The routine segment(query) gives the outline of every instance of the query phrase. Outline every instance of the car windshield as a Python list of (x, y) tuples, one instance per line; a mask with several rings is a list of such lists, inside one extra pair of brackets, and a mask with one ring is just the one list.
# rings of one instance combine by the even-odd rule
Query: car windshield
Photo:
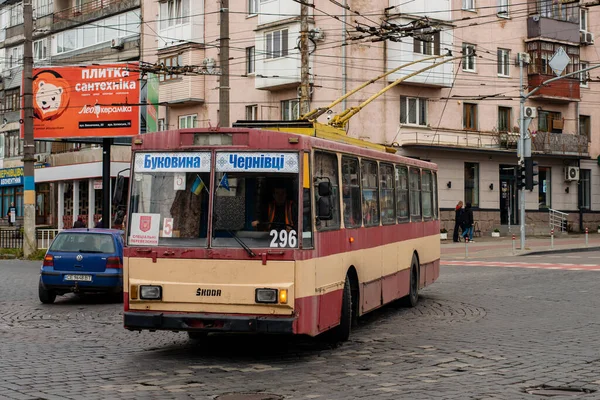
[(94, 233), (79, 233), (75, 232), (71, 233), (68, 232), (59, 234), (53, 242), (48, 251), (63, 252), (92, 253), (115, 253), (115, 244), (112, 236), (108, 234)]
[(211, 152), (178, 153), (136, 153), (130, 204), (130, 222), (128, 226), (128, 245), (184, 247), (202, 247), (207, 245), (210, 158)]
[(213, 247), (239, 247), (258, 248), (273, 247), (294, 248), (298, 247), (298, 156), (293, 153), (218, 153), (216, 158), (215, 195), (213, 214)]

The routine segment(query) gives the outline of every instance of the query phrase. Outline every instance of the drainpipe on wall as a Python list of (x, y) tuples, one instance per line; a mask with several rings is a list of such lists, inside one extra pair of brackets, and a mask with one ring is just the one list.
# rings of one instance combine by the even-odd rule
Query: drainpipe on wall
[[(578, 188), (578, 198), (579, 218), (579, 229), (580, 233), (584, 231), (583, 224), (583, 212), (582, 201), (583, 197), (582, 188), (580, 181), (577, 182)], [(578, 159), (578, 167), (580, 170), (581, 164), (581, 160)]]

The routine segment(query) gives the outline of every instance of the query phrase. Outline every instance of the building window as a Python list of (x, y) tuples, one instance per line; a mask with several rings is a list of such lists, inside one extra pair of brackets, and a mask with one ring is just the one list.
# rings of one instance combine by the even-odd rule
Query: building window
[(574, 2), (568, 3), (563, 0), (540, 0), (536, 2), (538, 6), (538, 11), (542, 17), (577, 23), (579, 22), (579, 2)]
[[(527, 50), (531, 59), (528, 69), (528, 74), (537, 74), (554, 75), (554, 73), (548, 64), (560, 46), (567, 52), (570, 59), (570, 62), (563, 73), (568, 73), (578, 71), (580, 63), (579, 58), (580, 52), (579, 47), (573, 46), (568, 46), (561, 43), (539, 42), (529, 42), (527, 45)], [(571, 79), (577, 79), (575, 77)]]
[(266, 41), (266, 50), (265, 59), (271, 59), (283, 57), (288, 56), (288, 28), (280, 30), (269, 32), (265, 35)]
[(387, 164), (380, 164), (380, 198), (381, 216), (382, 224), (386, 225), (389, 224), (395, 224), (396, 220), (394, 190), (394, 166)]
[(7, 68), (10, 69), (15, 68), (22, 65), (23, 55), (23, 46), (21, 45), (22, 46), (17, 46), (6, 50), (8, 57)]
[(580, 31), (587, 32), (588, 30), (588, 22), (589, 10), (581, 7), (580, 12)]
[(344, 226), (350, 228), (362, 226), (362, 205), (360, 185), (359, 164), (358, 159), (344, 156), (342, 158), (342, 177)]
[[(589, 87), (588, 83), (589, 79), (589, 71), (585, 71), (580, 73), (580, 87), (588, 88)], [(589, 63), (587, 62), (580, 61), (580, 65), (579, 69), (583, 70), (589, 67)]]
[(538, 116), (538, 130), (541, 132), (562, 133), (563, 127), (563, 120), (560, 112), (539, 111)]
[(293, 99), (291, 100), (286, 100), (281, 102), (281, 116), (282, 120), (286, 121), (290, 121), (299, 119), (299, 99)]
[(20, 89), (19, 88), (15, 89), (10, 89), (5, 91), (3, 111), (7, 112), (16, 111), (20, 109)]
[[(166, 57), (162, 58), (159, 58), (159, 63), (165, 66), (169, 71), (169, 68), (176, 67), (183, 65), (182, 55), (174, 55)], [(165, 74), (159, 74), (159, 81), (162, 82), (181, 78), (179, 75), (170, 73)]]
[(336, 155), (322, 152), (315, 152), (315, 157), (314, 176), (317, 177), (314, 182), (315, 190), (316, 204), (318, 204), (318, 184), (321, 182), (330, 182), (332, 187), (332, 192), (331, 201), (333, 218), (330, 220), (317, 220), (317, 230), (328, 230), (337, 229), (340, 227), (339, 192), (338, 169), (338, 160)]
[(5, 144), (4, 148), (5, 150), (4, 157), (17, 157), (23, 155), (23, 146), (22, 141), (20, 138), (20, 134), (18, 131), (16, 131), (5, 133)]
[(477, 130), (478, 125), (477, 123), (478, 113), (477, 104), (464, 103), (463, 110), (463, 127), (465, 130), (469, 130), (473, 131)]
[(479, 164), (466, 162), (464, 165), (464, 194), (465, 204), (470, 203), (472, 207), (479, 207)]
[(249, 16), (257, 14), (259, 10), (259, 7), (258, 0), (248, 0), (248, 12), (247, 12)]
[(258, 105), (249, 105), (245, 107), (246, 115), (246, 120), (258, 120)]
[(497, 49), (497, 72), (499, 76), (508, 77), (510, 76), (510, 50), (506, 49)]
[(398, 220), (398, 222), (404, 222), (408, 221), (409, 217), (408, 183), (408, 171), (406, 167), (396, 166), (395, 171), (396, 200), (396, 205)]
[(196, 128), (197, 126), (197, 115), (195, 114), (191, 115), (179, 116), (179, 129), (183, 129)]
[(579, 118), (579, 133), (580, 135), (584, 135), (588, 138), (588, 142), (591, 142), (591, 118), (590, 116), (580, 115)]
[(34, 18), (39, 18), (43, 16), (48, 15), (53, 13), (53, 0), (34, 0), (33, 5), (33, 12)]
[(509, 0), (498, 0), (498, 6), (497, 13), (499, 17), (509, 18)]
[(379, 213), (378, 179), (378, 164), (374, 161), (362, 160), (361, 165), (362, 189), (362, 197), (363, 221), (365, 226), (374, 226), (379, 225), (380, 218)]
[(498, 132), (510, 132), (512, 125), (512, 108), (508, 107), (498, 107)]
[(538, 183), (539, 203), (539, 209), (551, 208), (551, 168), (545, 167), (538, 167), (538, 177), (539, 185)]
[(190, 9), (190, 0), (168, 0), (160, 3), (160, 13), (159, 17), (160, 23), (160, 29), (163, 30), (173, 26), (185, 24), (189, 23)]
[(580, 208), (589, 210), (591, 203), (591, 170), (587, 169), (580, 169), (580, 178), (579, 182), (580, 194), (580, 205), (579, 203)]
[(48, 57), (48, 40), (49, 39), (46, 38), (39, 40), (33, 42), (34, 61), (38, 61), (47, 59)]
[(246, 74), (254, 74), (255, 72), (255, 47), (253, 46), (251, 47), (247, 47), (246, 50)]
[(403, 124), (419, 125), (426, 126), (427, 124), (427, 99), (423, 98), (413, 98), (409, 97), (401, 96), (400, 101), (400, 122)]
[(409, 168), (409, 186), (410, 210), (411, 220), (416, 220), (420, 219), (421, 215), (421, 174), (419, 168)]
[(14, 26), (18, 25), (23, 24), (24, 20), (23, 19), (23, 3), (19, 3), (12, 6), (9, 11), (10, 15), (10, 25), (8, 26)]
[(474, 72), (476, 71), (476, 67), (475, 54), (476, 46), (472, 44), (463, 43), (462, 48), (462, 52), (464, 56), (463, 63), (462, 67), (463, 71)]
[(440, 55), (440, 31), (432, 34), (419, 34), (418, 37), (414, 37), (413, 42), (413, 49), (414, 53), (426, 55)]
[(475, 0), (462, 0), (462, 9), (465, 10), (471, 11), (475, 11)]
[(165, 131), (167, 127), (166, 126), (166, 122), (165, 118), (162, 118), (158, 119), (158, 131)]

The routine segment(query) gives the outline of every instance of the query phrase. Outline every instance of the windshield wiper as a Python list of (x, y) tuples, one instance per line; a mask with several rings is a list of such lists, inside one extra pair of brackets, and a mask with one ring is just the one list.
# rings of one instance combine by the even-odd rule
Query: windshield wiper
[(256, 257), (256, 254), (239, 238), (235, 232), (230, 230), (226, 230), (247, 253), (252, 257)]
[(77, 252), (84, 253), (103, 253), (102, 251), (92, 250), (81, 250), (81, 249)]

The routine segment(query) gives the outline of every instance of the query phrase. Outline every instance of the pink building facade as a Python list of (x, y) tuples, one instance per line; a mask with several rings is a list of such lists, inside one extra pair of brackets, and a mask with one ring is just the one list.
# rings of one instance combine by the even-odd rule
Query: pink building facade
[[(444, 226), (451, 230), (454, 207), (459, 200), (473, 204), (479, 230), (485, 233), (497, 228), (504, 231), (519, 223), (516, 178), (520, 75), (518, 54), (530, 63), (524, 67), (524, 83), (531, 89), (555, 75), (547, 63), (560, 47), (569, 55), (568, 73), (598, 63), (598, 49), (594, 42), (595, 21), (600, 20), (600, 9), (578, 1), (543, 0), (523, 2), (504, 0), (339, 0), (349, 11), (332, 1), (318, 1), (310, 11), (310, 38), (311, 108), (324, 106), (365, 81), (408, 62), (448, 53), (457, 56), (474, 51), (474, 55), (447, 62), (414, 76), (378, 98), (350, 120), (346, 132), (351, 136), (379, 143), (398, 145), (404, 154), (437, 163), (440, 167), (438, 188)], [(550, 209), (568, 213), (568, 228), (577, 231), (583, 226), (595, 230), (600, 221), (599, 118), (596, 113), (599, 83), (593, 81), (600, 73), (593, 71), (586, 75), (568, 78), (543, 88), (525, 104), (534, 117), (530, 125), (534, 158), (539, 163), (538, 187), (526, 193), (527, 233), (548, 233)], [(231, 121), (250, 119), (265, 120), (296, 119), (299, 113), (300, 55), (297, 48), (300, 32), (300, 4), (291, 0), (230, 0), (230, 53)], [(164, 129), (217, 126), (219, 118), (219, 76), (210, 72), (219, 66), (219, 2), (188, 0), (142, 1), (142, 61), (170, 65), (204, 65), (207, 75), (167, 75), (160, 78), (159, 128)], [(391, 82), (433, 63), (425, 60), (370, 85), (320, 118), (321, 123), (348, 107), (356, 106)], [(384, 41), (360, 28), (383, 27), (388, 35)], [(428, 29), (416, 29), (426, 16)]]

